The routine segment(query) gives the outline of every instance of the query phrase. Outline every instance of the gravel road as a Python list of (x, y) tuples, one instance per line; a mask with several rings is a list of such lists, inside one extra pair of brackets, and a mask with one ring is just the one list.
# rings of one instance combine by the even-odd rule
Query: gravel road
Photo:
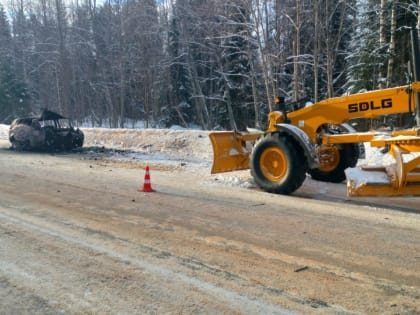
[(144, 164), (111, 160), (87, 153), (47, 154), (9, 151), (7, 142), (1, 141), (0, 149), (0, 314), (409, 314), (420, 314), (420, 223), (419, 198), (348, 199), (345, 195), (345, 185), (325, 186), (322, 194), (311, 186), (304, 186), (293, 196), (272, 195), (253, 189), (222, 186), (212, 176), (159, 164), (151, 167), (152, 185), (156, 193), (144, 193), (139, 191), (143, 184)]

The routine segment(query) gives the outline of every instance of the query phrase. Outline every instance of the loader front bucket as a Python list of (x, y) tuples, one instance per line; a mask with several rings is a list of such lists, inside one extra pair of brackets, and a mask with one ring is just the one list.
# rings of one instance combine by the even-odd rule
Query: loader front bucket
[(225, 131), (221, 132), (214, 132), (209, 134), (213, 149), (213, 164), (211, 172), (212, 174), (237, 170), (249, 169), (249, 157), (251, 149), (249, 144), (247, 149), (247, 141), (254, 141), (260, 137), (262, 133), (250, 134), (243, 134), (232, 131)]
[(376, 167), (350, 168), (346, 170), (347, 184), (347, 191), (349, 196), (401, 196), (405, 195), (420, 196), (420, 137), (415, 137), (409, 136), (407, 137), (396, 137), (384, 140), (373, 140), (370, 145), (381, 147), (385, 146), (390, 148), (389, 153), (395, 158), (395, 163), (388, 166)]

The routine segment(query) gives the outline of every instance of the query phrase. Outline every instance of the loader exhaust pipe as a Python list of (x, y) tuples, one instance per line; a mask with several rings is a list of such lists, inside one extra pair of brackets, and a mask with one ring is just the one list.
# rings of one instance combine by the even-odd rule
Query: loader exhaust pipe
[[(410, 33), (411, 41), (411, 61), (412, 65), (413, 77), (414, 81), (419, 81), (420, 79), (420, 51), (419, 46), (418, 29), (416, 28), (412, 28)], [(416, 125), (420, 127), (420, 93), (416, 93), (416, 102), (415, 117)]]

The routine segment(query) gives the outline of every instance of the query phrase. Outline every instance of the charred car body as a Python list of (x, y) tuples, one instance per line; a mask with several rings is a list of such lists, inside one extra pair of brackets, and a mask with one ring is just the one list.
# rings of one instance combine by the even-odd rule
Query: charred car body
[(9, 130), (9, 140), (12, 145), (12, 148), (18, 150), (46, 150), (50, 151), (63, 150), (69, 150), (83, 146), (84, 138), (83, 132), (78, 128), (74, 127), (71, 120), (60, 115), (60, 114), (44, 109), (40, 116), (35, 116), (15, 119), (12, 123)]

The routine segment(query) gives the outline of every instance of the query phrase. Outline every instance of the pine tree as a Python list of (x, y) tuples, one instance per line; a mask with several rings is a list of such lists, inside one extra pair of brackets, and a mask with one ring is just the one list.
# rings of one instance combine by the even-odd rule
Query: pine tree
[(379, 46), (379, 22), (378, 13), (380, 10), (378, 1), (368, 1), (361, 5), (361, 11), (359, 11), (360, 19), (360, 26), (357, 45), (358, 49), (358, 56), (354, 55), (357, 59), (353, 62), (353, 67), (355, 75), (355, 91), (364, 89), (369, 90), (373, 90), (378, 88), (381, 81), (381, 77), (383, 62), (383, 58), (382, 54), (387, 48)]
[(181, 40), (179, 27), (179, 20), (177, 7), (175, 6), (173, 15), (170, 21), (170, 28), (168, 34), (169, 75), (169, 80), (170, 84), (168, 88), (169, 98), (167, 106), (163, 109), (165, 116), (165, 124), (168, 125), (177, 124), (185, 126), (192, 121), (193, 117), (191, 102), (191, 89), (187, 65), (185, 43)]
[(226, 21), (224, 33), (220, 44), (222, 48), (222, 76), (221, 74), (223, 95), (228, 111), (228, 115), (224, 117), (229, 120), (229, 124), (224, 126), (234, 129), (244, 130), (249, 122), (254, 123), (252, 96), (252, 83), (250, 77), (251, 73), (249, 55), (250, 44), (249, 39), (250, 32), (248, 28), (250, 20), (250, 13), (244, 5), (242, 1), (232, 0), (224, 4)]
[(6, 17), (6, 13), (0, 4), (0, 121), (4, 123), (9, 123), (14, 118), (28, 113), (29, 109), (29, 96), (25, 84), (16, 77), (16, 72), (13, 65), (12, 46), (12, 39), (10, 31), (10, 27)]

